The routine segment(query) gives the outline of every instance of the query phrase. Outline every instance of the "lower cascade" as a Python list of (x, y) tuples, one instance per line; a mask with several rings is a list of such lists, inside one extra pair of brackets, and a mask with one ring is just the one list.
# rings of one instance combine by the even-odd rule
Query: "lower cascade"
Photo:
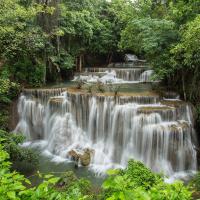
[(45, 141), (44, 150), (64, 160), (69, 160), (73, 151), (81, 154), (85, 151), (91, 151), (91, 158), (89, 168), (95, 172), (100, 174), (111, 168), (126, 167), (128, 160), (132, 158), (143, 162), (154, 171), (158, 172), (162, 172), (167, 175), (171, 176), (177, 173), (195, 171), (197, 168), (197, 158), (195, 144), (196, 139), (193, 124), (193, 120), (192, 111), (190, 105), (178, 99), (166, 99), (154, 93), (128, 94), (111, 95), (98, 93), (94, 94), (62, 88), (60, 89), (40, 89), (36, 90), (28, 89), (23, 91), (20, 97), (18, 106), (19, 120), (15, 132), (21, 132), (25, 134), (28, 141)]

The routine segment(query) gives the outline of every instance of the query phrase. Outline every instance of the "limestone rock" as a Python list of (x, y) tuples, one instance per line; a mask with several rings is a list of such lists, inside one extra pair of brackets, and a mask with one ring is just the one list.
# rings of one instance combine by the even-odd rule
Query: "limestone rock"
[(68, 156), (70, 156), (73, 161), (78, 161), (79, 159), (79, 154), (74, 150), (72, 150), (68, 152)]
[(84, 148), (83, 154), (80, 154), (78, 153), (74, 150), (72, 150), (68, 152), (68, 157), (69, 155), (72, 159), (73, 160), (77, 162), (81, 161), (80, 162), (80, 164), (83, 166), (89, 166), (91, 161), (91, 158), (94, 152), (94, 150), (87, 148), (85, 150)]

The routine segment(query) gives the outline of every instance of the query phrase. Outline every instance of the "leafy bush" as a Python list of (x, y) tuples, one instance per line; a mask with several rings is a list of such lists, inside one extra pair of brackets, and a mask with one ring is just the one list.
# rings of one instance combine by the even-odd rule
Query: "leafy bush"
[(177, 181), (172, 184), (169, 184), (162, 182), (157, 183), (154, 187), (152, 187), (148, 193), (150, 199), (157, 200), (163, 200), (161, 199), (170, 200), (188, 200), (192, 199), (191, 194), (191, 193), (185, 185), (180, 181)]
[(76, 87), (75, 85), (76, 89), (81, 89), (85, 83), (84, 82), (81, 78), (80, 80), (80, 76), (76, 81)]
[(0, 103), (10, 103), (12, 98), (16, 97), (19, 92), (20, 86), (16, 83), (12, 82), (8, 79), (2, 78), (4, 79), (0, 78), (0, 86), (1, 84), (0, 91)]
[(122, 86), (110, 83), (107, 83), (108, 89), (109, 91), (114, 93), (114, 96), (117, 96), (120, 90), (120, 87)]
[[(75, 187), (75, 186), (69, 190), (65, 191), (60, 191), (56, 186), (56, 184), (59, 180), (59, 178), (52, 175), (43, 175), (39, 173), (38, 172), (39, 177), (43, 179), (43, 182), (36, 187), (31, 187), (31, 185), (30, 181), (23, 176), (16, 172), (11, 172), (10, 167), (11, 169), (11, 164), (12, 163), (8, 162), (9, 156), (9, 155), (5, 150), (4, 152), (3, 147), (0, 143), (0, 192), (1, 196), (0, 199), (3, 200), (84, 200), (82, 199), (87, 200), (92, 199), (88, 196), (84, 196), (81, 192), (82, 182), (77, 185), (79, 186)], [(2, 139), (1, 142), (3, 141)]]
[(161, 175), (156, 174), (151, 171), (150, 169), (145, 167), (143, 163), (132, 160), (130, 160), (126, 169), (127, 170), (122, 171), (121, 174), (122, 175), (128, 176), (131, 181), (134, 182), (136, 188), (141, 186), (147, 189), (151, 188), (154, 184), (161, 180), (161, 181), (163, 180), (161, 176)]
[(32, 170), (36, 168), (38, 164), (38, 156), (34, 151), (30, 149), (24, 148), (18, 145), (20, 144), (24, 141), (25, 137), (21, 135), (17, 134), (7, 133), (6, 131), (0, 130), (0, 138), (4, 140), (0, 143), (2, 143), (4, 147), (4, 149), (9, 155), (10, 160), (12, 161), (14, 166), (15, 166), (15, 164), (20, 162), (27, 163), (29, 164), (30, 168), (30, 170)]
[(8, 127), (8, 121), (9, 117), (8, 116), (8, 112), (5, 110), (4, 110), (0, 112), (0, 129), (6, 130)]
[[(84, 179), (78, 179), (73, 172), (67, 172), (60, 178), (55, 177), (52, 175), (43, 175), (38, 173), (39, 178), (43, 178), (43, 182), (36, 187), (31, 187), (29, 181), (23, 176), (16, 172), (11, 172), (11, 164), (9, 161), (8, 163), (9, 155), (4, 149), (6, 149), (0, 143), (0, 192), (2, 200), (7, 200), (11, 199), (20, 200), (58, 200), (92, 200), (96, 199), (109, 200), (176, 200), (191, 200), (191, 192), (189, 192), (188, 188), (184, 186), (182, 182), (176, 182), (172, 184), (166, 184), (161, 176), (152, 172), (141, 163), (132, 160), (128, 163), (128, 167), (124, 170), (112, 170), (108, 171), (109, 176), (103, 184), (103, 193), (98, 197), (93, 194), (90, 182)], [(16, 143), (21, 142), (23, 138), (19, 138), (14, 135), (13, 139)], [(1, 139), (1, 143), (5, 143), (5, 139)]]
[(21, 83), (25, 83), (30, 85), (34, 87), (38, 87), (42, 85), (43, 84), (44, 74), (45, 65), (36, 60), (33, 61), (27, 58), (22, 58), (16, 62), (11, 66), (9, 66), (10, 72), (10, 73), (14, 75), (13, 79), (14, 78), (17, 81)]
[(0, 180), (0, 189), (1, 199), (3, 200), (10, 199), (14, 199), (19, 200), (19, 194), (20, 192), (25, 190), (25, 185), (24, 187), (23, 182), (30, 183), (23, 176), (15, 172), (10, 173), (10, 167), (11, 163), (9, 161), (8, 163), (9, 155), (5, 150), (4, 152), (2, 145), (0, 145), (0, 175), (1, 173)]
[(74, 65), (75, 59), (72, 55), (68, 53), (63, 50), (62, 50), (59, 56), (51, 56), (50, 58), (53, 63), (57, 66), (58, 66), (62, 69), (67, 70), (73, 69)]
[(199, 192), (200, 192), (200, 172), (198, 172), (195, 176), (191, 182), (194, 188)]
[(88, 84), (86, 87), (86, 91), (91, 94), (93, 90), (93, 84)]
[(128, 167), (124, 170), (112, 170), (108, 171), (108, 177), (103, 184), (104, 193), (102, 199), (113, 200), (158, 200), (187, 200), (191, 199), (191, 192), (189, 192), (188, 188), (184, 186), (182, 182), (176, 182), (172, 184), (168, 184), (164, 182), (162, 177), (158, 174), (151, 172), (150, 169), (146, 168), (142, 163), (131, 160), (128, 164)]
[(32, 74), (28, 76), (28, 82), (31, 86), (35, 87), (39, 87), (43, 85), (44, 73), (45, 65), (40, 63), (39, 63), (35, 66), (35, 70), (31, 73)]
[(1, 173), (0, 180), (0, 189), (1, 199), (4, 200), (13, 200), (11, 199), (18, 200), (26, 200), (31, 199), (29, 200), (50, 199), (60, 199), (62, 198), (55, 198), (58, 194), (58, 197), (59, 197), (60, 194), (54, 192), (53, 186), (57, 181), (59, 179), (51, 176), (46, 176), (44, 177), (45, 179), (42, 184), (37, 187), (38, 188), (33, 188), (27, 189), (25, 185), (26, 184), (31, 185), (30, 181), (23, 176), (16, 172), (11, 172), (10, 170), (11, 164), (12, 163), (8, 162), (9, 157), (9, 154), (5, 151), (3, 149), (2, 145), (0, 145), (0, 175)]
[(68, 171), (60, 178), (56, 185), (61, 191), (64, 191), (68, 193), (69, 194), (74, 194), (74, 190), (75, 191), (82, 195), (86, 195), (92, 199), (93, 195), (91, 192), (91, 184), (88, 180), (81, 178), (82, 179), (78, 179), (74, 173), (75, 172), (69, 171)]
[(105, 91), (104, 84), (99, 81), (98, 81), (95, 85), (97, 92), (99, 92), (104, 93)]

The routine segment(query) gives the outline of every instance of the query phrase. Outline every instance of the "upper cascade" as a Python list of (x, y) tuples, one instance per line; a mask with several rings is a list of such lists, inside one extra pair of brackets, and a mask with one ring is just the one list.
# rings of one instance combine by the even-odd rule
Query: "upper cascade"
[(81, 80), (92, 83), (96, 82), (109, 83), (123, 84), (124, 83), (142, 83), (155, 82), (152, 78), (153, 74), (153, 70), (152, 70), (146, 65), (142, 65), (142, 66), (129, 63), (125, 64), (121, 63), (111, 64), (104, 68), (86, 68), (80, 73), (75, 75), (74, 81)]
[(45, 140), (46, 144), (43, 148), (47, 151), (64, 159), (70, 159), (69, 153), (73, 150), (77, 152), (82, 152), (87, 148), (93, 151), (90, 168), (97, 173), (103, 173), (110, 168), (125, 167), (130, 158), (140, 160), (153, 170), (157, 172), (163, 172), (167, 175), (173, 175), (180, 172), (192, 171), (197, 169), (197, 162), (195, 146), (196, 136), (193, 126), (193, 117), (190, 105), (178, 99), (178, 96), (174, 93), (167, 93), (164, 98), (155, 92), (126, 93), (120, 92), (117, 94), (105, 93), (88, 93), (81, 90), (70, 88), (56, 88), (54, 89), (27, 89), (23, 91), (19, 100), (18, 111), (20, 119), (15, 131), (24, 133), (29, 141)]

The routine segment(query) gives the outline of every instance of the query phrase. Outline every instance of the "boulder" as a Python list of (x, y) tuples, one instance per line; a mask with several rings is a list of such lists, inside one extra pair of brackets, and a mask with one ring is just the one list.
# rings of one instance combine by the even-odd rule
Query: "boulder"
[(70, 156), (73, 161), (78, 161), (79, 159), (79, 154), (74, 150), (72, 150), (68, 152), (68, 156)]
[(82, 166), (89, 166), (89, 165), (91, 161), (91, 150), (89, 149), (85, 149), (83, 154), (81, 155), (80, 156), (80, 161)]
[(84, 149), (84, 150), (82, 154), (77, 153), (75, 150), (72, 150), (68, 152), (68, 156), (70, 156), (71, 157), (73, 161), (78, 162), (80, 161), (80, 164), (83, 166), (89, 166), (91, 161), (91, 158), (94, 153), (94, 150), (88, 148)]

